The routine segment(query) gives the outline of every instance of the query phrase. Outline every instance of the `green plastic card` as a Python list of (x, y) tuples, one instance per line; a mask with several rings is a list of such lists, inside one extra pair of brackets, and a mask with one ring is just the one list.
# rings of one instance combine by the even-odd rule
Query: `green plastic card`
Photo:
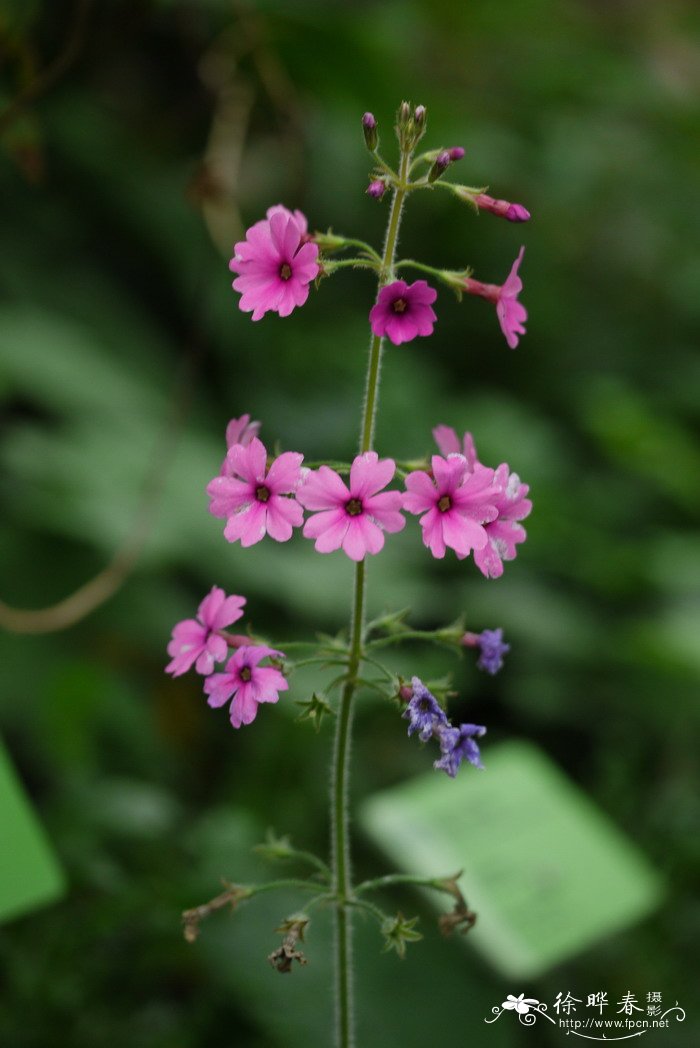
[[(368, 799), (360, 814), (361, 825), (399, 870), (423, 876), (442, 876), (464, 870), (460, 884), (471, 908), (478, 912), (477, 924), (467, 937), (504, 976), (535, 976), (645, 916), (659, 903), (663, 892), (662, 881), (635, 846), (616, 829), (608, 819), (537, 747), (518, 742), (488, 749), (484, 757), (485, 771), (463, 766), (455, 780), (435, 771)], [(433, 892), (430, 899), (442, 906)]]
[(22, 914), (58, 898), (65, 890), (64, 876), (12, 766), (8, 755), (0, 741), (0, 920), (5, 920)]

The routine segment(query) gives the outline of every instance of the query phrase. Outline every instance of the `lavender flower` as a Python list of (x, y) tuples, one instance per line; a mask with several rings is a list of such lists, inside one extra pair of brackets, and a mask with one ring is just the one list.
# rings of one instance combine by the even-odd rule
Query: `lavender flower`
[(479, 748), (473, 737), (482, 737), (486, 732), (486, 727), (472, 724), (461, 724), (458, 729), (450, 726), (442, 728), (439, 733), (441, 751), (442, 755), (440, 759), (434, 762), (434, 769), (444, 770), (450, 777), (454, 778), (463, 759), (468, 760), (475, 768), (484, 769), (481, 761)]
[(410, 736), (418, 730), (421, 741), (426, 742), (439, 728), (447, 728), (449, 723), (444, 712), (435, 698), (425, 686), (420, 679), (414, 676), (412, 680), (412, 695), (402, 715), (405, 719), (409, 719), (408, 735)]

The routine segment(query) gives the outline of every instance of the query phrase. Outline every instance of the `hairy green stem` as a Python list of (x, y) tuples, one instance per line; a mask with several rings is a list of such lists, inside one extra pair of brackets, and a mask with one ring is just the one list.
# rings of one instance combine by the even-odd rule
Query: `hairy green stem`
[[(356, 564), (350, 638), (350, 654), (347, 680), (343, 689), (337, 719), (332, 768), (331, 799), (332, 823), (332, 859), (333, 881), (336, 898), (336, 934), (335, 938), (336, 964), (336, 1048), (353, 1048), (355, 1042), (352, 999), (351, 916), (350, 912), (352, 892), (348, 814), (348, 770), (351, 733), (353, 699), (357, 685), (358, 671), (362, 660), (365, 623), (365, 560)], [(383, 339), (374, 335), (371, 341), (361, 430), (360, 453), (372, 449), (376, 413)], [(392, 275), (403, 203), (407, 190), (407, 178), (410, 155), (404, 152), (401, 159), (399, 182), (396, 186), (390, 212), (379, 280), (380, 288)]]

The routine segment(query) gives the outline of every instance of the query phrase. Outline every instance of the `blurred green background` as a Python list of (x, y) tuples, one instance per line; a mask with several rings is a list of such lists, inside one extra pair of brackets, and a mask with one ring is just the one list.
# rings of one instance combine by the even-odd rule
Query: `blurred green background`
[[(329, 731), (313, 735), (286, 698), (240, 733), (204, 704), (198, 679), (164, 677), (165, 648), (173, 622), (189, 616), (214, 582), (248, 597), (247, 618), (279, 642), (346, 623), (353, 566), (341, 554), (322, 558), (298, 535), (287, 545), (227, 546), (203, 492), (222, 460), (226, 421), (247, 411), (263, 422), (263, 437), (316, 458), (348, 457), (355, 447), (373, 286), (369, 273), (340, 273), (285, 322), (272, 314), (255, 326), (238, 309), (226, 264), (232, 242), (275, 201), (306, 210), (311, 226), (381, 241), (387, 208), (368, 199), (360, 116), (370, 108), (380, 121), (387, 155), (394, 109), (403, 97), (429, 106), (428, 146), (463, 145), (468, 152), (453, 177), (528, 206), (532, 223), (516, 227), (434, 193), (409, 201), (401, 253), (501, 282), (521, 245), (529, 331), (516, 352), (508, 351), (489, 305), (440, 292), (435, 336), (387, 352), (377, 438), (380, 452), (407, 459), (427, 452), (437, 422), (472, 430), (485, 463), (508, 461), (530, 485), (535, 504), (526, 544), (498, 582), (485, 581), (471, 563), (434, 562), (411, 523), (370, 566), (370, 610), (413, 605), (415, 624), (430, 629), (464, 612), (472, 629), (503, 625), (513, 650), (495, 680), (442, 651), (407, 651), (390, 662), (403, 676), (454, 674), (466, 719), (490, 726), (488, 739), (534, 739), (649, 857), (669, 882), (668, 900), (654, 918), (593, 948), (525, 989), (550, 1002), (560, 990), (661, 990), (690, 1011), (665, 1044), (696, 1044), (700, 851), (697, 747), (700, 589), (698, 404), (700, 14), (693, 0), (509, 0), (487, 5), (439, 0), (347, 4), (309, 1), (0, 2), (0, 112), (57, 61), (44, 89), (2, 125), (0, 315), (2, 598), (13, 606), (39, 607), (59, 600), (100, 570), (147, 513), (147, 538), (137, 566), (115, 597), (71, 629), (40, 636), (0, 633), (0, 731), (70, 879), (67, 898), (0, 928), (0, 1041), (9, 1048), (114, 1048), (254, 1048), (328, 1044), (330, 1008), (322, 915), (307, 969), (283, 981), (265, 962), (276, 924), (296, 902), (264, 898), (232, 918), (212, 918), (194, 948), (181, 941), (178, 912), (215, 894), (222, 874), (242, 881), (260, 872), (248, 849), (273, 825), (303, 847), (325, 849)], [(484, 1036), (483, 1017), (512, 987), (459, 943), (441, 940), (419, 898), (397, 893), (386, 905), (420, 913), (426, 938), (403, 963), (382, 954), (372, 928), (358, 932), (358, 1007), (366, 1044), (423, 1045), (429, 1037), (500, 1046), (561, 1042), (562, 1033), (497, 1022)], [(353, 777), (355, 799), (426, 770), (430, 756), (408, 740), (394, 707), (366, 699), (358, 711)], [(384, 860), (358, 835), (355, 850), (358, 875), (384, 870)], [(305, 699), (318, 678), (298, 678), (292, 698)]]

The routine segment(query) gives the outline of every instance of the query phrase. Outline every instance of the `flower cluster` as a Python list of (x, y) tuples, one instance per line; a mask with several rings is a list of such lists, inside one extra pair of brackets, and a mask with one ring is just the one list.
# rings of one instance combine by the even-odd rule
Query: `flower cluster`
[(433, 737), (439, 742), (441, 757), (434, 762), (434, 769), (443, 770), (454, 779), (461, 764), (465, 759), (475, 767), (483, 769), (478, 745), (475, 740), (487, 733), (484, 726), (464, 723), (456, 727), (452, 725), (437, 700), (418, 677), (412, 677), (412, 693), (402, 716), (409, 721), (408, 732), (409, 736), (417, 732), (421, 741), (426, 742)]
[[(230, 700), (230, 721), (235, 728), (254, 721), (259, 703), (276, 703), (280, 692), (288, 689), (288, 683), (279, 669), (273, 666), (259, 666), (264, 658), (283, 659), (283, 653), (262, 645), (254, 645), (248, 636), (229, 634), (225, 628), (238, 620), (243, 614), (242, 608), (246, 601), (243, 596), (227, 596), (221, 588), (214, 586), (199, 606), (196, 619), (184, 620), (175, 625), (167, 651), (172, 658), (165, 671), (179, 677), (194, 665), (197, 672), (205, 676), (204, 689), (211, 707), (220, 707)], [(225, 661), (229, 648), (234, 649), (234, 654), (227, 661), (224, 672), (214, 672), (215, 664)]]
[[(226, 520), (224, 535), (229, 542), (240, 541), (245, 548), (258, 542), (267, 535), (280, 542), (290, 539), (294, 529), (303, 526), (303, 536), (314, 540), (317, 552), (327, 553), (340, 549), (355, 562), (370, 554), (377, 554), (384, 546), (384, 533), (397, 533), (406, 526), (402, 511), (419, 516), (425, 545), (436, 558), (443, 558), (449, 546), (461, 560), (471, 553), (483, 575), (494, 579), (503, 573), (503, 560), (513, 560), (517, 546), (527, 536), (520, 522), (531, 510), (527, 487), (504, 462), (495, 470), (479, 463), (471, 434), (465, 433), (461, 444), (454, 430), (441, 424), (433, 432), (440, 454), (432, 456), (429, 469), (409, 472), (405, 480), (406, 491), (384, 490), (394, 479), (397, 463), (372, 451), (356, 456), (349, 470), (349, 484), (327, 464), (315, 469), (302, 468), (303, 454), (285, 451), (269, 463), (266, 449), (257, 435), (260, 423), (251, 423), (247, 414), (231, 421), (227, 428), (228, 451), (220, 473), (207, 485), (211, 514)], [(312, 514), (304, 521), (304, 509)]]

